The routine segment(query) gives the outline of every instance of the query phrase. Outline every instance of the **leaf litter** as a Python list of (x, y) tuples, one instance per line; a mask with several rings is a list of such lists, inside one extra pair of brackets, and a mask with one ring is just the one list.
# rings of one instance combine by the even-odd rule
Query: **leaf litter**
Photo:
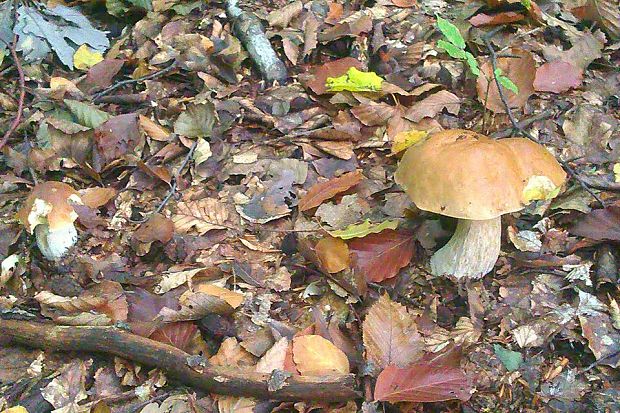
[[(215, 365), (263, 375), (271, 392), (286, 389), (290, 378), (329, 380), (348, 374), (357, 376), (359, 398), (334, 404), (320, 399), (295, 403), (212, 393), (168, 380), (167, 372), (117, 357), (26, 351), (24, 347), (0, 345), (0, 358), (10, 371), (0, 375), (0, 411), (37, 411), (28, 400), (39, 400), (57, 411), (199, 411), (217, 412), (288, 411), (310, 412), (399, 411), (617, 411), (620, 386), (616, 373), (620, 359), (618, 161), (620, 153), (618, 51), (618, 1), (606, 0), (554, 3), (515, 1), (474, 2), (464, 7), (437, 0), (384, 0), (369, 4), (303, 1), (242, 3), (239, 7), (257, 14), (277, 55), (286, 64), (289, 80), (272, 85), (262, 80), (250, 52), (236, 36), (223, 4), (173, 1), (109, 0), (91, 4), (0, 2), (0, 62), (7, 83), (0, 93), (0, 128), (4, 134), (18, 113), (20, 86), (10, 47), (14, 36), (27, 90), (20, 122), (0, 154), (0, 323), (7, 319), (39, 319), (71, 329), (99, 326), (120, 329), (183, 351), (199, 366)], [(419, 210), (392, 179), (401, 154), (439, 130), (465, 128), (493, 136), (515, 134), (504, 100), (521, 127), (574, 170), (572, 179), (557, 199), (538, 203), (502, 218), (502, 253), (493, 271), (482, 280), (461, 285), (429, 273), (429, 258), (454, 233), (455, 221)], [(77, 243), (58, 261), (48, 261), (15, 217), (34, 188), (61, 180), (79, 193), (83, 205), (71, 205), (78, 233)], [(486, 41), (498, 55), (494, 64)]]

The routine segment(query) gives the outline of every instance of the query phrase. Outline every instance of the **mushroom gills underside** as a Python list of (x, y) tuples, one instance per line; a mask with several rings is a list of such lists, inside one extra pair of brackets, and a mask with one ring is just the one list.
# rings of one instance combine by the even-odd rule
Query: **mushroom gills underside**
[(431, 273), (436, 276), (448, 275), (460, 280), (464, 278), (480, 278), (492, 270), (499, 256), (501, 245), (501, 217), (485, 220), (473, 220), (459, 219), (457, 225), (455, 233), (445, 246), (438, 250), (431, 258)]

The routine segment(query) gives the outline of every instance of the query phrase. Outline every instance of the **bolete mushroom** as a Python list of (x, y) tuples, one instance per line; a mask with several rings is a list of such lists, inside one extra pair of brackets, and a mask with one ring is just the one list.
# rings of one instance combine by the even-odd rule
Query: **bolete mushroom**
[(501, 237), (501, 215), (521, 210), (533, 200), (550, 199), (557, 195), (566, 178), (566, 174), (553, 155), (542, 146), (525, 138), (514, 138), (495, 140), (471, 131), (455, 129), (439, 132), (408, 148), (400, 162), (395, 175), (396, 182), (402, 187), (418, 208), (458, 219), (456, 230), (450, 241), (431, 257), (431, 270), (434, 275), (447, 275), (457, 278), (480, 278), (492, 270), (499, 256)]
[(70, 202), (82, 203), (79, 194), (69, 185), (59, 182), (50, 181), (38, 184), (34, 187), (26, 200), (24, 206), (17, 212), (17, 217), (30, 233), (35, 233), (37, 244), (42, 254), (49, 260), (56, 261), (63, 257), (67, 252), (77, 242), (77, 232), (74, 223), (78, 216)]

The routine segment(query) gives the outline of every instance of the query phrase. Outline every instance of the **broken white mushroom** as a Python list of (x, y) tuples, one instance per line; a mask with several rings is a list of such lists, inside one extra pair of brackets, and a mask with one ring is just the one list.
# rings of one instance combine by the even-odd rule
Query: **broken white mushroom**
[(24, 205), (17, 214), (18, 218), (31, 234), (35, 234), (37, 244), (43, 256), (50, 260), (55, 261), (61, 259), (76, 242), (78, 237), (74, 222), (78, 216), (71, 203), (82, 204), (81, 199), (78, 193), (70, 186), (60, 182), (50, 181), (38, 184), (33, 188)]

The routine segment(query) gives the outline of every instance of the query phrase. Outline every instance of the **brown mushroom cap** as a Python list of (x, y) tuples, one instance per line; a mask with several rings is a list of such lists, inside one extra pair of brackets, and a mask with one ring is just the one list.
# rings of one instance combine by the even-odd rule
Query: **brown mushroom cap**
[(77, 219), (77, 215), (69, 200), (80, 203), (80, 198), (78, 193), (70, 186), (61, 182), (50, 181), (38, 184), (32, 190), (25, 202), (23, 207), (17, 212), (17, 217), (28, 230), (31, 234), (35, 227), (40, 224), (48, 224), (50, 231), (54, 231), (72, 223)]
[(432, 135), (427, 139), (407, 149), (395, 174), (395, 181), (401, 185), (418, 208), (436, 213), (461, 219), (484, 220), (523, 209), (532, 200), (550, 198), (556, 195), (566, 178), (566, 174), (553, 155), (542, 146), (527, 139), (517, 138), (495, 140), (471, 131), (454, 129), (443, 131)]

